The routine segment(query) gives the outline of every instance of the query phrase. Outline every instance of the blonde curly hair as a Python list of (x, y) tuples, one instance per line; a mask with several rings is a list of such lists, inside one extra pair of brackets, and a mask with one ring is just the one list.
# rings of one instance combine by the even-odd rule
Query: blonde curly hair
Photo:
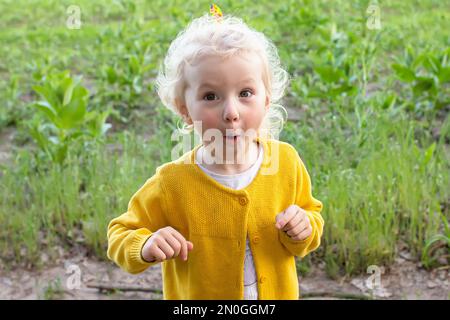
[[(260, 56), (264, 65), (263, 80), (266, 91), (270, 98), (270, 107), (261, 125), (259, 135), (268, 138), (277, 139), (287, 119), (287, 113), (284, 107), (278, 103), (283, 96), (285, 90), (289, 83), (289, 74), (282, 68), (276, 46), (262, 33), (251, 28), (239, 18), (225, 14), (219, 21), (213, 16), (206, 14), (201, 17), (195, 19), (183, 30), (174, 39), (169, 48), (156, 80), (156, 87), (158, 95), (165, 106), (176, 114), (182, 116), (181, 112), (177, 106), (177, 102), (184, 102), (184, 94), (186, 86), (184, 75), (185, 66), (195, 62), (198, 58), (208, 55), (217, 55), (225, 58), (247, 52), (254, 52)], [(183, 127), (178, 129), (186, 135), (193, 131), (193, 125), (187, 125), (183, 122)]]

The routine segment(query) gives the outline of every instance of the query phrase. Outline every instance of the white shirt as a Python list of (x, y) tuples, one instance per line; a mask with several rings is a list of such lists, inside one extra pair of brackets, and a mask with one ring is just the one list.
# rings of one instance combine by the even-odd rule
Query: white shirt
[[(201, 152), (203, 147), (199, 148), (196, 155), (196, 164), (207, 174), (213, 178), (218, 182), (230, 188), (238, 190), (243, 189), (251, 183), (257, 174), (263, 160), (264, 149), (260, 143), (258, 157), (255, 163), (245, 171), (234, 175), (226, 175), (218, 174), (207, 169), (200, 164), (201, 160)], [(246, 239), (246, 249), (244, 265), (244, 300), (258, 300), (257, 280), (255, 268), (248, 238)]]

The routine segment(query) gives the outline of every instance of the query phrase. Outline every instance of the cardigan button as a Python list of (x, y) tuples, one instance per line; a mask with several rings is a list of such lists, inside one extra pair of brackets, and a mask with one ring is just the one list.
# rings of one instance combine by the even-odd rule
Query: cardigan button
[(264, 283), (267, 279), (265, 276), (261, 276), (260, 279), (260, 283)]
[(259, 236), (255, 236), (254, 238), (253, 236), (253, 243), (255, 243), (255, 244), (259, 243), (260, 239), (260, 237)]
[(247, 204), (248, 202), (247, 198), (243, 197), (239, 198), (239, 203), (243, 206)]

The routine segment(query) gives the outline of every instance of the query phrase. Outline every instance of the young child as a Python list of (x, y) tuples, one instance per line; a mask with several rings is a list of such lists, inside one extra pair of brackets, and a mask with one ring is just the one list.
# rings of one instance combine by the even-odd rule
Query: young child
[(280, 141), (265, 133), (273, 126), (279, 116), (276, 103), (282, 96), (288, 81), (287, 72), (281, 68), (276, 48), (263, 34), (250, 28), (238, 18), (229, 16), (217, 17), (206, 15), (195, 20), (172, 42), (157, 81), (159, 96), (164, 104), (183, 118), (187, 128), (199, 134), (202, 142), (177, 159), (157, 167), (155, 174), (131, 197), (127, 212), (112, 220), (108, 227), (108, 257), (129, 273), (137, 274), (162, 261), (163, 289), (164, 299), (299, 299), (299, 286), (294, 256), (302, 257), (319, 247), (324, 222), (320, 214), (323, 204), (312, 196), (310, 177), (296, 150), (290, 144)]

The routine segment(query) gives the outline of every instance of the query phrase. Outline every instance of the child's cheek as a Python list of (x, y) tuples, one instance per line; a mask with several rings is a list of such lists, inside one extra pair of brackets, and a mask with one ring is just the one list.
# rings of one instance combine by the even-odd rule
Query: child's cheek
[(262, 122), (264, 115), (264, 111), (263, 107), (258, 106), (249, 110), (247, 115), (245, 116), (245, 120), (247, 128), (250, 128), (255, 129), (259, 127)]
[(201, 116), (202, 122), (203, 132), (205, 132), (205, 130), (213, 128), (218, 128), (218, 124), (220, 120), (221, 115), (215, 112), (209, 111), (207, 110), (206, 112), (205, 110)]

